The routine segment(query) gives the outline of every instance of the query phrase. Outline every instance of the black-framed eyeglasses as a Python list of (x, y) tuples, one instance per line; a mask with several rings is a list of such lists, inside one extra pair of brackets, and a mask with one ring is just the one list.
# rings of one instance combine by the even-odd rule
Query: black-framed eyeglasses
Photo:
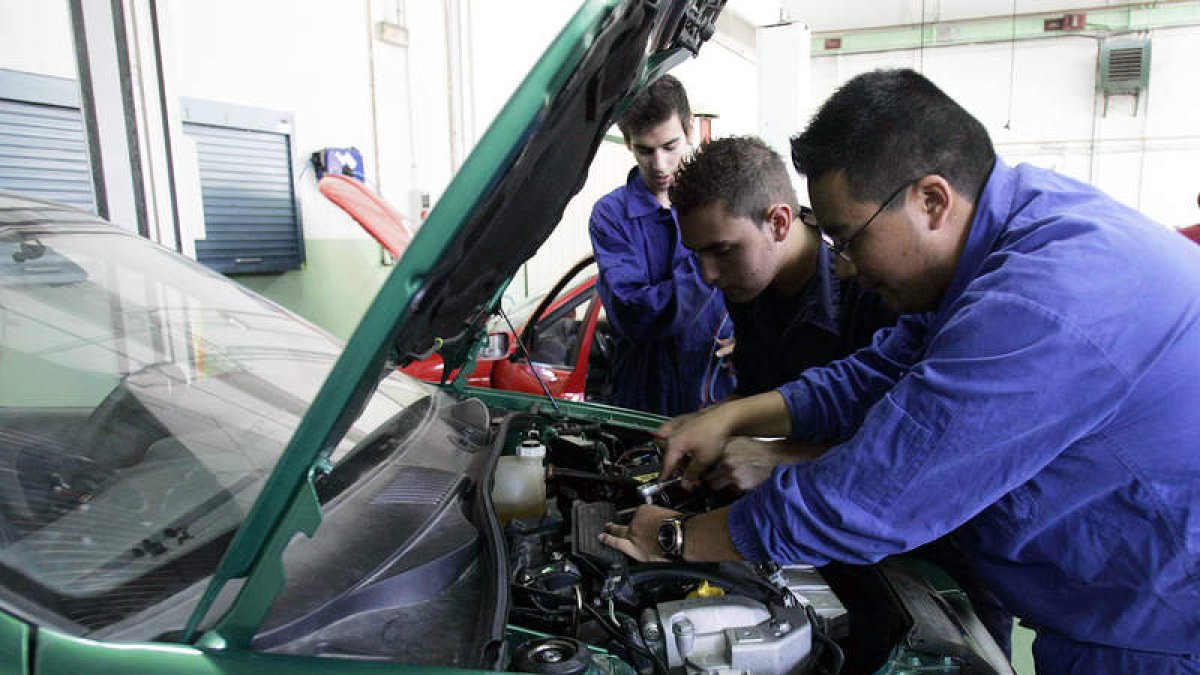
[(851, 262), (850, 258), (846, 252), (853, 241), (859, 237), (876, 218), (879, 214), (886, 210), (893, 200), (920, 178), (916, 178), (905, 182), (883, 201), (881, 205), (864, 224), (859, 227), (845, 240), (838, 242), (824, 230), (820, 230), (820, 238), (829, 251), (844, 261)]

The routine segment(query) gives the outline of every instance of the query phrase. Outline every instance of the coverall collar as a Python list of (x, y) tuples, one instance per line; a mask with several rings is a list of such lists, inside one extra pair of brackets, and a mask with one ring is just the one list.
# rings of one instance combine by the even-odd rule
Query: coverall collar
[(840, 302), (841, 287), (836, 276), (832, 257), (825, 246), (818, 246), (817, 251), (817, 258), (813, 275), (802, 289), (798, 317), (799, 321), (811, 324), (833, 335), (840, 335), (837, 309)]
[(940, 325), (953, 305), (962, 294), (970, 282), (978, 276), (979, 270), (1005, 228), (1011, 211), (1016, 179), (1016, 172), (997, 156), (990, 175), (977, 201), (966, 244), (963, 249), (954, 275), (940, 303), (935, 315), (935, 322)]
[(627, 186), (629, 190), (629, 197), (626, 201), (626, 215), (630, 218), (639, 218), (656, 213), (664, 208), (646, 185), (641, 176), (639, 169), (635, 166), (630, 171), (627, 177)]

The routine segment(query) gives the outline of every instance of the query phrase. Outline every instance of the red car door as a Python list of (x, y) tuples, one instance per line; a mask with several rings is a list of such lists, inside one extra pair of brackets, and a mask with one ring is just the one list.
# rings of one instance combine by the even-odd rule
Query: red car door
[(544, 393), (538, 381), (539, 376), (553, 397), (576, 401), (585, 400), (589, 364), (602, 305), (591, 281), (585, 290), (557, 308), (533, 321), (521, 334), (531, 354), (528, 360), (517, 354), (493, 364), (491, 375), (493, 388), (539, 394)]

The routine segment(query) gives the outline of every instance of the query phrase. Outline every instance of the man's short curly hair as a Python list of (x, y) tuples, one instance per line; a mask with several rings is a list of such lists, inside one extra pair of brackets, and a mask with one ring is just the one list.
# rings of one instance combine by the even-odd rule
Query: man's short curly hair
[(692, 115), (686, 92), (681, 82), (671, 75), (662, 75), (638, 95), (634, 99), (618, 121), (618, 126), (628, 144), (631, 135), (643, 133), (669, 120), (673, 114), (677, 114), (685, 134), (690, 133)]
[(734, 136), (714, 140), (704, 145), (681, 166), (669, 191), (669, 199), (681, 216), (722, 200), (733, 217), (749, 217), (758, 225), (765, 221), (771, 205), (787, 203), (797, 215), (800, 207), (783, 158), (759, 138), (751, 136)]

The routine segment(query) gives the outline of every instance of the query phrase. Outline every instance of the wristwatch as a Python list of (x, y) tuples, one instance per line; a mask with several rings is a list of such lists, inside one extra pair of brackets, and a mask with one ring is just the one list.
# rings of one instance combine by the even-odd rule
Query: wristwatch
[(684, 548), (684, 523), (696, 514), (682, 514), (667, 518), (661, 524), (657, 534), (657, 538), (660, 550), (663, 556), (672, 561), (682, 561)]

